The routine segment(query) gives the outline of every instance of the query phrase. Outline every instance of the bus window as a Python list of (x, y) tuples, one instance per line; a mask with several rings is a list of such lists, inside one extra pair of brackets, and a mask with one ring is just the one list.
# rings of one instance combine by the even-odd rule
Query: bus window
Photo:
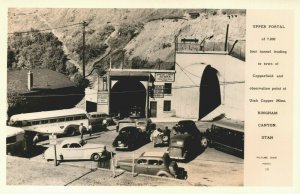
[(42, 119), (41, 124), (46, 124), (50, 121), (46, 120), (43, 120)]
[(66, 121), (71, 121), (75, 119), (72, 117), (68, 117), (67, 116)]
[(80, 120), (81, 118), (81, 116), (76, 116), (75, 115), (74, 120)]
[(36, 125), (40, 124), (40, 121), (32, 121), (32, 125)]
[(60, 118), (59, 117), (58, 122), (64, 122), (65, 120), (65, 118)]
[(50, 119), (50, 123), (54, 123), (57, 122), (57, 119)]

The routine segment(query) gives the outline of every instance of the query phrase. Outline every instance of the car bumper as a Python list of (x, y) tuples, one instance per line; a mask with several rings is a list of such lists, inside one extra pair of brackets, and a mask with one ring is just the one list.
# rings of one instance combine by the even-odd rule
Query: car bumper
[(186, 158), (185, 157), (171, 156), (169, 157), (172, 159), (181, 160), (185, 160)]

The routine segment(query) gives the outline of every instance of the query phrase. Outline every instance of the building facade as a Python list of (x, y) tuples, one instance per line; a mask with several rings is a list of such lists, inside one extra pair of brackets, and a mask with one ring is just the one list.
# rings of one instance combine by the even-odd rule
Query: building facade
[(87, 111), (94, 111), (103, 112), (111, 114), (119, 114), (125, 117), (137, 113), (144, 117), (177, 117), (185, 119), (204, 120), (211, 120), (219, 116), (223, 116), (237, 120), (244, 121), (244, 111), (245, 61), (232, 56), (227, 50), (223, 51), (205, 51), (205, 47), (193, 40), (193, 44), (187, 44), (186, 41), (176, 44), (175, 51), (175, 70), (135, 69), (110, 69), (104, 77), (98, 77), (98, 89), (86, 89), (86, 107)]

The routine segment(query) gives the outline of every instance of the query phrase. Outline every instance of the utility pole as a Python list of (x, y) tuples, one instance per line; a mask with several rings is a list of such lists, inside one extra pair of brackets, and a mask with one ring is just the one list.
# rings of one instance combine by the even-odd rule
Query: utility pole
[(224, 51), (226, 52), (227, 50), (228, 34), (229, 26), (229, 24), (227, 24), (226, 32), (225, 39)]
[(82, 24), (83, 26), (83, 40), (82, 55), (82, 63), (83, 73), (83, 77), (85, 77), (85, 27), (88, 25), (84, 20)]

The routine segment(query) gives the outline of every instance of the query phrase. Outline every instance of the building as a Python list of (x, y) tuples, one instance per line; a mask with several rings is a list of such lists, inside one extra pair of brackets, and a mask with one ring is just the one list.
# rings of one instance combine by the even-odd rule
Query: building
[[(244, 110), (245, 62), (232, 56), (227, 50), (206, 51), (205, 48), (196, 42), (190, 43), (182, 42), (175, 45), (175, 70), (133, 69), (110, 69), (104, 77), (98, 77), (98, 89), (86, 89), (86, 107), (87, 111), (99, 111), (114, 114), (120, 114), (124, 116), (128, 116), (137, 110), (142, 116), (149, 117), (176, 117), (188, 119), (209, 120), (221, 115), (238, 120), (244, 120)], [(217, 43), (224, 46), (224, 43)], [(233, 50), (232, 46), (229, 50)]]
[(86, 89), (86, 108), (88, 112), (95, 111), (99, 111), (114, 114), (120, 114), (123, 116), (128, 116), (134, 112), (139, 112), (142, 116), (149, 117), (166, 117), (175, 116), (175, 114), (171, 104), (173, 98), (172, 89), (175, 79), (175, 70), (134, 69), (110, 69), (104, 77), (98, 77), (98, 89)]
[(69, 80), (66, 76), (58, 72), (47, 69), (34, 69), (29, 71), (27, 70), (23, 70), (7, 71), (7, 88), (8, 98), (11, 94), (15, 96), (12, 98), (23, 98), (23, 103), (13, 107), (8, 110), (8, 116), (15, 114), (51, 110), (71, 108), (75, 106), (84, 96), (82, 89), (77, 88), (75, 84)]

